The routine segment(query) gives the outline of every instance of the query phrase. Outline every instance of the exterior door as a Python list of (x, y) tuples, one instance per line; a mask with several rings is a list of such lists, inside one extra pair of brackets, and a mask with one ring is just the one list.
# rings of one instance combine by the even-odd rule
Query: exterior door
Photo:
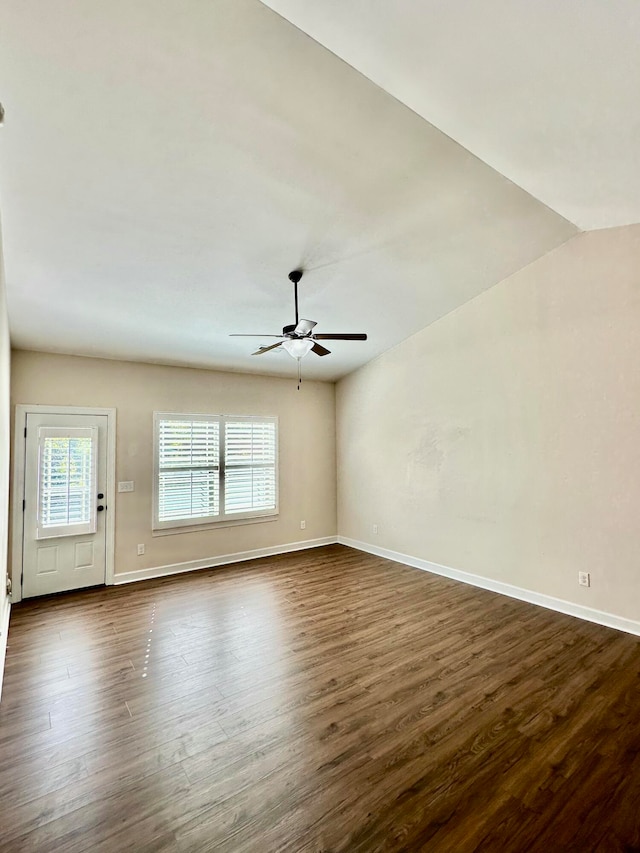
[(83, 414), (28, 414), (26, 419), (23, 564), (22, 596), (30, 597), (103, 584), (106, 576), (106, 554), (107, 416)]

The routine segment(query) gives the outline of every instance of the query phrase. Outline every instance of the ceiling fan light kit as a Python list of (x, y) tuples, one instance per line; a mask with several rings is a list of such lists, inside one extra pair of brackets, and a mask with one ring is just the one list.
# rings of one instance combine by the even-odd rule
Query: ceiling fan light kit
[(288, 277), (294, 286), (295, 323), (283, 326), (282, 335), (264, 334), (266, 335), (236, 334), (230, 336), (237, 336), (281, 338), (279, 342), (266, 346), (261, 346), (251, 355), (261, 355), (269, 351), (282, 347), (294, 358), (298, 360), (298, 391), (302, 380), (300, 364), (302, 358), (312, 351), (319, 356), (325, 356), (331, 354), (329, 350), (319, 343), (320, 340), (367, 340), (367, 335), (363, 333), (350, 333), (314, 334), (313, 330), (317, 324), (315, 321), (299, 318), (298, 307), (298, 295), (297, 286), (303, 275), (303, 271), (298, 269), (289, 273)]
[(314, 341), (308, 338), (301, 339), (297, 339), (288, 339), (282, 342), (283, 347), (293, 358), (301, 358), (308, 354), (314, 345)]

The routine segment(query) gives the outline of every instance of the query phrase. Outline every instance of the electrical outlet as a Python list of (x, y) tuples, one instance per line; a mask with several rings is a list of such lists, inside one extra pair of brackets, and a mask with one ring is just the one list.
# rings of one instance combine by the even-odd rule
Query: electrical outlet
[(118, 492), (122, 493), (123, 492), (134, 492), (134, 481), (119, 481), (118, 484)]
[(301, 520), (300, 523), (300, 528), (301, 530), (305, 530), (306, 528), (306, 522), (305, 520)]
[(372, 530), (373, 534), (377, 535), (378, 533), (378, 524), (373, 524), (372, 526)]
[(145, 545), (143, 544), (138, 544), (137, 547), (137, 556), (141, 556), (145, 554)]
[(578, 584), (586, 587), (590, 587), (590, 574), (587, 572), (578, 572)]

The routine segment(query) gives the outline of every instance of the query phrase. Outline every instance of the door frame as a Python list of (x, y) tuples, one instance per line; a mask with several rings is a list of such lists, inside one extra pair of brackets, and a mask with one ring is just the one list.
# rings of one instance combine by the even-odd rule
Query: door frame
[(115, 572), (115, 516), (116, 432), (116, 409), (62, 406), (16, 404), (15, 419), (12, 514), (12, 545), (11, 549), (12, 587), (11, 599), (14, 604), (22, 599), (24, 520), (22, 504), (25, 498), (26, 422), (27, 414), (94, 415), (107, 415), (107, 469), (106, 502), (107, 506), (105, 536), (106, 541), (105, 562), (105, 585), (113, 585)]

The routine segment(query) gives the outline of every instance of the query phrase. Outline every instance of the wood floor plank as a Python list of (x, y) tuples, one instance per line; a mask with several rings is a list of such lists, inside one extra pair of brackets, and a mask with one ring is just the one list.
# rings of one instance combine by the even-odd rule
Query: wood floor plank
[(0, 728), (0, 851), (179, 853), (323, 853), (521, 851), (632, 851), (640, 848), (640, 639), (338, 546), (327, 547), (132, 585), (75, 592), (21, 603), (12, 610)]

